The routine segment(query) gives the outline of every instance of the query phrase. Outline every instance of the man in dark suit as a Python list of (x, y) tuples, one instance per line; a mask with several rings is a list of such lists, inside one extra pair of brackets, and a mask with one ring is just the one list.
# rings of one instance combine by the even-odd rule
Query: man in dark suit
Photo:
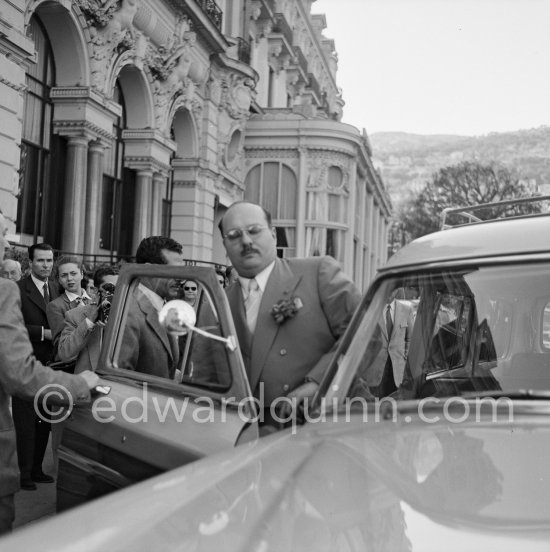
[[(91, 372), (86, 372), (78, 376), (55, 372), (39, 363), (33, 354), (33, 348), (26, 331), (21, 310), (21, 296), (15, 283), (5, 279), (0, 279), (0, 334), (2, 338), (0, 342), (0, 535), (10, 530), (14, 519), (14, 494), (19, 489), (20, 477), (16, 462), (16, 440), (9, 408), (10, 395), (27, 399), (33, 408), (33, 396), (48, 385), (56, 385), (64, 387), (75, 403), (87, 401), (90, 397), (89, 390), (99, 384), (99, 378)], [(5, 237), (7, 230), (6, 222), (0, 210), (0, 258), (3, 258), (5, 248), (9, 245)]]
[[(43, 364), (53, 360), (52, 336), (46, 313), (47, 305), (51, 299), (55, 299), (58, 295), (56, 287), (49, 279), (53, 266), (53, 250), (50, 245), (42, 243), (29, 247), (30, 275), (17, 282), (20, 292), (23, 317), (36, 358)], [(42, 420), (36, 413), (32, 402), (14, 397), (12, 403), (13, 417), (16, 431), (18, 459), (21, 476), (21, 488), (25, 490), (36, 490), (36, 482), (51, 483), (54, 478), (42, 472), (42, 464), (50, 433), (50, 424)]]
[[(172, 299), (172, 289), (173, 281), (160, 278), (142, 278), (134, 293), (134, 299), (131, 303), (126, 321), (118, 363), (118, 367), (158, 376), (173, 379), (179, 358), (179, 351), (176, 339), (169, 335), (164, 327), (160, 324), (158, 314), (166, 300)], [(160, 236), (152, 236), (142, 240), (136, 252), (136, 264), (161, 264), (176, 265), (183, 264), (182, 245), (172, 239)]]
[[(230, 206), (219, 224), (227, 254), (239, 276), (238, 280), (226, 289), (252, 391), (262, 404), (265, 423), (272, 422), (275, 401), (284, 395), (298, 404), (313, 397), (339, 339), (347, 326), (360, 300), (360, 293), (333, 258), (328, 256), (297, 259), (278, 259), (276, 252), (276, 234), (271, 222), (271, 215), (258, 204), (242, 201)], [(287, 405), (283, 405), (283, 410), (273, 420), (277, 422), (290, 415)]]

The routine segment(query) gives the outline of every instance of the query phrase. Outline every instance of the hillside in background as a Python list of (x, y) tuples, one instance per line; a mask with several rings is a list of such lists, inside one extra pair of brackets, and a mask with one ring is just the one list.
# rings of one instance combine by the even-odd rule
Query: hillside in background
[(395, 207), (412, 192), (416, 192), (440, 168), (472, 160), (482, 163), (496, 162), (515, 172), (520, 179), (529, 183), (533, 191), (550, 192), (550, 127), (542, 126), (534, 129), (469, 137), (453, 135), (422, 135), (399, 132), (382, 132), (369, 135), (372, 151), (374, 164), (379, 171)]

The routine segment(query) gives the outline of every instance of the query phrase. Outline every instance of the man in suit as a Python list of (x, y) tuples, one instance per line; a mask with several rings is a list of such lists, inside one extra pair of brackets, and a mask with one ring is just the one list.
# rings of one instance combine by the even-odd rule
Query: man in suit
[(56, 272), (58, 283), (64, 290), (62, 294), (54, 300), (49, 303), (47, 309), (47, 315), (52, 333), (55, 360), (59, 360), (57, 352), (59, 338), (64, 326), (66, 312), (82, 304), (86, 305), (92, 303), (92, 299), (82, 287), (81, 283), (83, 278), (82, 265), (78, 258), (70, 256), (62, 256), (56, 262)]
[(372, 394), (376, 397), (382, 397), (389, 396), (397, 390), (403, 381), (405, 367), (414, 321), (414, 310), (412, 304), (408, 301), (397, 299), (400, 289), (398, 288), (384, 307), (383, 316), (379, 321), (374, 338), (376, 345), (376, 350), (373, 358), (366, 362), (366, 378)]
[[(238, 280), (226, 289), (252, 391), (263, 409), (264, 422), (276, 424), (290, 415), (288, 403), (293, 400), (297, 405), (313, 397), (339, 339), (346, 328), (360, 300), (360, 293), (331, 256), (296, 259), (278, 259), (276, 251), (276, 234), (271, 222), (271, 215), (259, 205), (241, 200), (231, 205), (219, 224), (227, 254), (238, 275)], [(277, 402), (283, 405), (280, 415), (274, 416)], [(290, 401), (276, 401), (285, 395)]]
[[(49, 244), (41, 243), (29, 247), (30, 275), (18, 281), (23, 318), (33, 349), (34, 354), (39, 361), (45, 364), (53, 359), (52, 335), (46, 313), (50, 298), (55, 299), (58, 295), (56, 287), (49, 279), (53, 266), (53, 249)], [(16, 431), (18, 459), (21, 476), (21, 488), (25, 490), (36, 490), (36, 483), (53, 483), (53, 477), (43, 473), (42, 464), (50, 433), (50, 424), (39, 417), (35, 411), (33, 404), (27, 400), (14, 397), (12, 404), (13, 417)]]
[[(67, 362), (76, 359), (75, 374), (87, 370), (95, 371), (100, 353), (103, 329), (106, 322), (101, 315), (102, 301), (97, 304), (81, 305), (66, 312), (64, 326), (59, 339), (57, 355), (60, 361)], [(95, 271), (93, 280), (95, 288), (99, 291), (101, 297), (105, 284), (116, 285), (118, 278), (118, 268), (111, 266), (102, 266)]]
[[(134, 293), (134, 299), (130, 304), (118, 360), (118, 367), (167, 378), (173, 379), (179, 358), (179, 350), (176, 339), (168, 334), (165, 328), (160, 324), (158, 315), (165, 301), (173, 298), (177, 292), (174, 281), (161, 278), (142, 278)], [(182, 246), (173, 239), (161, 236), (152, 236), (142, 240), (136, 252), (136, 264), (159, 264), (178, 265), (183, 264)]]
[[(10, 530), (14, 519), (14, 494), (19, 490), (20, 478), (16, 457), (16, 438), (11, 414), (9, 409), (10, 395), (28, 400), (33, 408), (33, 396), (47, 385), (61, 385), (66, 389), (76, 403), (88, 401), (90, 397), (89, 390), (99, 384), (99, 378), (91, 372), (85, 372), (78, 377), (54, 371), (40, 363), (33, 354), (33, 346), (29, 340), (21, 310), (23, 293), (19, 293), (16, 284), (6, 279), (0, 279), (0, 334), (2, 338), (0, 342), (0, 535)], [(0, 259), (4, 254), (5, 248), (9, 245), (5, 237), (7, 230), (6, 220), (0, 210)]]

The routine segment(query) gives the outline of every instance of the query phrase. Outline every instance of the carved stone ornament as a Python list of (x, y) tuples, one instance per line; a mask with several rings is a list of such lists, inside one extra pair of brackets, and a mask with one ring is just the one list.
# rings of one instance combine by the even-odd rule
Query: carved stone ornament
[(250, 104), (251, 104), (254, 85), (253, 79), (232, 74), (221, 83), (222, 92), (219, 110), (225, 110), (233, 119), (239, 119), (248, 116)]
[(151, 50), (148, 54), (147, 62), (154, 78), (162, 81), (166, 81), (172, 78), (176, 84), (179, 81), (184, 81), (188, 76), (192, 60), (190, 52), (196, 41), (196, 34), (192, 31), (190, 21), (183, 15), (179, 20), (176, 29), (172, 38), (168, 43), (159, 47), (155, 50)]

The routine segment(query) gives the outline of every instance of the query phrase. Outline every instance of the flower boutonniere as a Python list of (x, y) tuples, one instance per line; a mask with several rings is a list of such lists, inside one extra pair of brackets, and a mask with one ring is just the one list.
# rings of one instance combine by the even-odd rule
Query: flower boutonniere
[(291, 296), (287, 299), (282, 299), (275, 304), (271, 310), (271, 314), (274, 319), (276, 323), (281, 324), (286, 320), (294, 317), (297, 313), (303, 306), (303, 304), (300, 298), (295, 296)]

